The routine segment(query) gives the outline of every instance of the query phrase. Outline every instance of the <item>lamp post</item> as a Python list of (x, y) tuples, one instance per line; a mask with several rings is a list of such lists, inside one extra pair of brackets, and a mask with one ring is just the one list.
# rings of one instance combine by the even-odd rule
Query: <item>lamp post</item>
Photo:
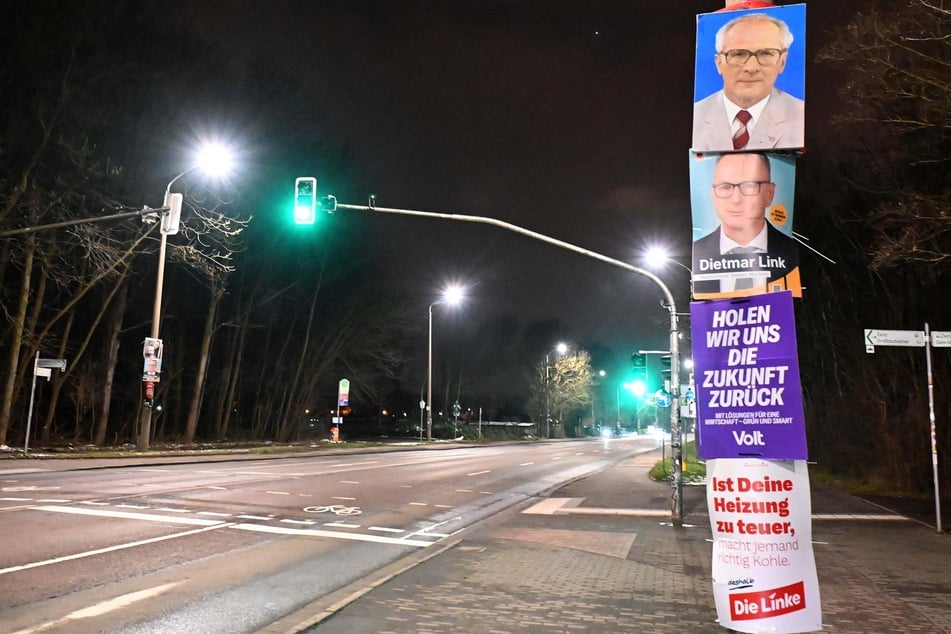
[[(165, 215), (181, 213), (182, 195), (171, 193), (172, 186), (180, 179), (194, 171), (201, 169), (212, 174), (222, 175), (230, 170), (230, 156), (224, 148), (218, 145), (209, 145), (201, 148), (197, 163), (175, 176), (167, 185), (164, 198), (164, 211)], [(153, 341), (159, 341), (161, 311), (167, 244), (167, 235), (178, 231), (177, 227), (164, 220), (160, 228), (161, 233), (158, 260), (157, 277), (150, 336)], [(154, 391), (154, 377), (145, 382), (146, 397), (140, 419), (139, 434), (136, 447), (139, 450), (148, 450), (150, 445), (152, 414), (152, 395)], [(153, 376), (149, 370), (145, 376)], [(160, 366), (156, 366), (157, 373), (161, 370)]]
[(553, 351), (563, 356), (567, 351), (567, 345), (561, 341), (552, 351), (546, 352), (545, 361), (545, 395), (546, 399), (545, 426), (545, 438), (550, 437), (550, 422), (551, 418), (550, 411), (550, 360), (549, 355)]
[(451, 286), (446, 289), (441, 297), (429, 305), (428, 312), (428, 351), (427, 384), (426, 418), (427, 440), (432, 440), (432, 373), (433, 347), (432, 343), (433, 307), (440, 304), (456, 305), (462, 300), (463, 294), (463, 288), (456, 286)]

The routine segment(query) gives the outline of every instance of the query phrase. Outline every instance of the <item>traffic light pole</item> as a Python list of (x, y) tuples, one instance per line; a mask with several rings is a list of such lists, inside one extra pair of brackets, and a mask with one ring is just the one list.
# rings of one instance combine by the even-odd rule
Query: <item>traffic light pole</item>
[[(583, 255), (629, 271), (649, 279), (661, 289), (669, 315), (669, 347), (671, 358), (671, 377), (679, 377), (679, 340), (678, 317), (675, 301), (669, 289), (661, 279), (647, 270), (519, 226), (492, 218), (477, 216), (380, 207), (374, 205), (372, 196), (370, 205), (339, 204), (334, 196), (328, 196), (322, 201), (329, 212), (338, 209), (357, 211), (365, 211), (441, 219), (489, 225), (497, 227)], [(683, 452), (680, 419), (680, 381), (672, 381), (671, 392), (671, 416), (670, 420), (673, 476), (673, 493), (671, 506), (672, 522), (674, 526), (683, 526), (683, 475), (682, 468)]]

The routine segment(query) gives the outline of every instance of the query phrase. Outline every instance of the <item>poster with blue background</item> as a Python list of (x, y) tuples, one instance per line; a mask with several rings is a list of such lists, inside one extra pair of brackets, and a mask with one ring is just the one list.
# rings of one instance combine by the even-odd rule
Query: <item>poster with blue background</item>
[(798, 358), (792, 292), (787, 291), (734, 299), (691, 303), (691, 313), (697, 418), (698, 455), (704, 459), (753, 457), (771, 460), (804, 460), (808, 458)]

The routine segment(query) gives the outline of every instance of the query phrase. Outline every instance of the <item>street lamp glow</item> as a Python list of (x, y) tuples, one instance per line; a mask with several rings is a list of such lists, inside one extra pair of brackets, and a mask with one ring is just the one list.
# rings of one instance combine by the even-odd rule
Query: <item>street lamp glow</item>
[(444, 290), (441, 303), (445, 303), (451, 306), (459, 305), (464, 298), (464, 287), (457, 285), (451, 285)]
[(210, 142), (202, 146), (198, 151), (196, 165), (203, 171), (210, 176), (221, 178), (228, 176), (234, 168), (234, 154), (229, 147), (219, 142)]

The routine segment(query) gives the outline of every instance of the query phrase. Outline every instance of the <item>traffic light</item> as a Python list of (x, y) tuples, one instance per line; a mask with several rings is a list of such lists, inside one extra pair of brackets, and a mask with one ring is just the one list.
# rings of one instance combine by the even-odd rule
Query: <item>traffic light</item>
[(631, 355), (633, 374), (632, 381), (630, 382), (631, 390), (638, 398), (642, 397), (647, 390), (647, 378), (646, 355), (641, 353), (635, 353)]
[(316, 220), (316, 214), (318, 205), (317, 200), (317, 179), (314, 177), (297, 177), (295, 183), (295, 191), (294, 220), (295, 224), (314, 224)]
[(661, 363), (661, 374), (664, 381), (665, 389), (670, 391), (671, 387), (671, 355), (662, 355), (660, 359)]

